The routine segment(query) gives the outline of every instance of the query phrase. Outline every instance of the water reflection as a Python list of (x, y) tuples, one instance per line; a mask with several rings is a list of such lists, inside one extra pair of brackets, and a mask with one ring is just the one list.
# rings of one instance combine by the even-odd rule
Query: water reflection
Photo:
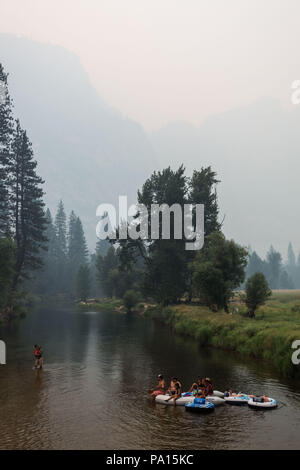
[[(0, 368), (0, 418), (1, 448), (116, 449), (205, 449), (250, 448), (299, 448), (300, 414), (299, 383), (283, 380), (266, 365), (256, 361), (239, 359), (233, 354), (212, 349), (200, 349), (195, 342), (175, 335), (165, 327), (140, 318), (127, 317), (117, 313), (99, 312), (80, 313), (44, 310), (28, 318), (16, 329), (1, 332), (1, 337), (7, 342), (7, 365)], [(212, 377), (217, 388), (223, 390), (230, 386), (236, 390), (266, 394), (277, 398), (281, 404), (278, 409), (270, 412), (250, 410), (246, 407), (219, 407), (213, 414), (202, 416), (186, 413), (183, 407), (166, 407), (150, 403), (145, 392), (152, 384), (158, 373), (164, 373), (169, 380), (172, 375), (178, 375), (187, 389), (198, 375)], [(33, 345), (37, 342), (43, 346), (45, 353), (44, 370), (33, 370)]]

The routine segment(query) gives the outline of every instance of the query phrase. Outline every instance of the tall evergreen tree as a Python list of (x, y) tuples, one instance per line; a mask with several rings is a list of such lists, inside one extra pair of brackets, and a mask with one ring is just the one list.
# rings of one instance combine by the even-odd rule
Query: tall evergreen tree
[(86, 265), (81, 265), (79, 268), (76, 279), (76, 293), (78, 298), (82, 301), (86, 302), (90, 292), (91, 284), (89, 267)]
[(288, 266), (292, 267), (292, 268), (296, 266), (296, 259), (293, 248), (291, 242), (289, 242), (288, 249), (288, 255), (287, 262)]
[(71, 294), (74, 292), (76, 275), (80, 266), (88, 264), (88, 251), (86, 241), (82, 224), (80, 218), (75, 215), (73, 210), (70, 215), (69, 221), (68, 242), (68, 268), (69, 274), (68, 278), (69, 282), (69, 290)]
[(57, 261), (56, 234), (51, 213), (48, 207), (46, 211), (45, 215), (47, 226), (45, 233), (47, 240), (47, 249), (43, 255), (43, 266), (42, 270), (34, 281), (32, 288), (36, 292), (43, 295), (45, 294), (52, 295), (56, 294), (56, 281), (57, 273), (56, 269)]
[(282, 259), (281, 254), (274, 249), (272, 245), (267, 253), (268, 273), (268, 282), (271, 288), (274, 289), (278, 289), (279, 287), (280, 276), (282, 268)]
[(9, 164), (11, 156), (11, 145), (13, 134), (12, 102), (8, 91), (7, 80), (8, 74), (6, 74), (1, 63), (0, 64), (0, 237), (8, 234), (10, 230), (10, 221), (11, 223), (9, 207), (10, 208), (8, 187), (9, 181)]
[(246, 273), (247, 277), (248, 278), (252, 276), (256, 273), (259, 272), (265, 274), (266, 274), (267, 269), (266, 267), (266, 263), (260, 258), (256, 252), (257, 251), (253, 251), (251, 255), (248, 256), (248, 264), (246, 269)]
[(55, 218), (55, 222), (54, 224), (56, 236), (55, 252), (56, 264), (56, 284), (55, 291), (61, 293), (65, 293), (66, 291), (68, 281), (67, 280), (67, 236), (66, 215), (64, 207), (62, 200), (60, 200), (58, 206)]
[(12, 151), (9, 165), (10, 181), (9, 179), (10, 191), (10, 199), (13, 211), (13, 230), (16, 247), (16, 255), (15, 272), (12, 285), (12, 291), (15, 291), (21, 278), (29, 272), (41, 268), (42, 264), (41, 250), (45, 247), (46, 238), (44, 234), (46, 227), (46, 221), (44, 212), (43, 191), (41, 187), (43, 181), (36, 173), (37, 162), (33, 158), (33, 152), (31, 144), (26, 134), (17, 120), (12, 145)]
[(61, 258), (64, 258), (67, 254), (67, 232), (66, 219), (66, 215), (63, 202), (60, 199), (58, 206), (56, 215), (55, 220), (55, 226), (57, 241), (57, 246), (61, 256)]

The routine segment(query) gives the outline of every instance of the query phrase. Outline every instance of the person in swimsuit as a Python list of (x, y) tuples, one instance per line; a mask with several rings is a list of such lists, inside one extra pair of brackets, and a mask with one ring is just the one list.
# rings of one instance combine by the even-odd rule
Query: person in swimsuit
[(209, 378), (205, 378), (204, 381), (204, 392), (206, 396), (211, 395), (213, 395), (213, 387), (210, 379)]
[(39, 367), (39, 362), (40, 358), (39, 347), (36, 343), (34, 346), (34, 354), (35, 362), (34, 367), (37, 368)]
[(189, 392), (193, 392), (194, 386), (196, 386), (198, 388), (203, 388), (204, 386), (204, 379), (203, 379), (199, 376), (198, 375), (197, 381), (194, 382), (189, 390)]
[(172, 388), (171, 390), (170, 388), (171, 396), (165, 401), (173, 400), (173, 405), (176, 406), (176, 400), (180, 398), (181, 396), (181, 383), (177, 380), (174, 384)]
[(153, 400), (155, 400), (156, 396), (161, 394), (165, 394), (166, 392), (166, 384), (164, 379), (162, 375), (160, 373), (158, 376), (158, 383), (155, 388), (150, 389), (148, 392)]
[(43, 351), (40, 345), (34, 345), (34, 349), (35, 365), (34, 367), (37, 368), (42, 368), (43, 361), (42, 354), (43, 356)]

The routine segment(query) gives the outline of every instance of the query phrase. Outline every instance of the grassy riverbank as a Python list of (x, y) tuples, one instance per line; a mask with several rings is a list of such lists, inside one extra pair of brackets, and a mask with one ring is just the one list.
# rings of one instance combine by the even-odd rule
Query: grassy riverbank
[(255, 319), (245, 317), (246, 308), (237, 301), (232, 305), (230, 315), (223, 312), (214, 313), (207, 308), (202, 306), (181, 304), (164, 308), (157, 306), (148, 308), (145, 315), (153, 319), (158, 320), (172, 327), (177, 333), (192, 336), (202, 346), (210, 346), (226, 350), (236, 351), (241, 354), (269, 361), (285, 376), (300, 377), (300, 365), (292, 365), (291, 358), (293, 352), (291, 345), (294, 340), (300, 340), (300, 291), (276, 291), (267, 303), (257, 311)]
[(79, 302), (75, 305), (81, 310), (86, 310), (84, 311), (93, 310), (100, 310), (115, 311), (122, 310), (122, 306), (123, 304), (122, 300), (118, 299), (100, 299), (102, 300), (89, 301), (85, 303), (86, 302)]

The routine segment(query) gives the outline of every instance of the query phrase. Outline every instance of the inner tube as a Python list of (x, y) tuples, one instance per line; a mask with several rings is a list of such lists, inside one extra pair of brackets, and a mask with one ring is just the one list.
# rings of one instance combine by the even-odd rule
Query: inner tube
[(213, 403), (208, 402), (204, 399), (199, 399), (195, 398), (193, 403), (187, 403), (185, 404), (185, 408), (187, 411), (191, 411), (201, 413), (209, 412), (214, 410), (215, 406)]
[[(276, 408), (277, 406), (277, 402), (275, 399), (267, 397), (253, 397), (248, 401), (248, 405), (253, 408), (258, 408), (269, 409)], [(263, 398), (265, 398), (269, 401), (264, 401), (266, 400)]]
[(224, 393), (216, 390), (214, 390), (213, 395), (213, 396), (217, 396), (221, 398), (224, 398)]
[(240, 393), (238, 394), (228, 395), (225, 393), (224, 399), (226, 403), (234, 405), (240, 405), (247, 404), (251, 397), (249, 395)]
[(224, 399), (218, 396), (210, 395), (206, 397), (206, 401), (212, 403), (216, 406), (225, 405), (225, 403), (226, 403)]
[[(160, 395), (156, 396), (155, 401), (157, 403), (167, 405), (174, 405), (174, 403), (173, 399), (168, 400), (171, 396), (167, 394), (163, 395)], [(180, 398), (176, 400), (176, 406), (183, 406), (188, 403), (193, 403), (194, 399), (194, 398), (191, 394), (187, 396), (185, 395), (187, 394), (183, 394)]]

